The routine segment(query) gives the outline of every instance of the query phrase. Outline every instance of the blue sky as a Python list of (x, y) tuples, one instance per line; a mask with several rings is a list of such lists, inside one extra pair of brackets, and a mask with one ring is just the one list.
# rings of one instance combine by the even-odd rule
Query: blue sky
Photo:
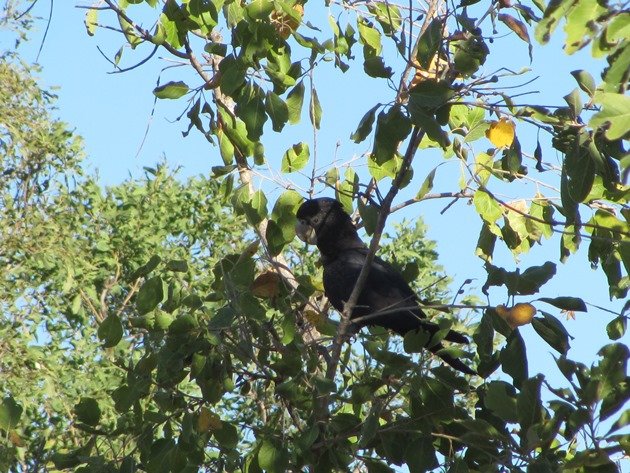
[[(154, 117), (150, 117), (154, 101), (152, 90), (165, 63), (160, 52), (147, 65), (123, 74), (110, 74), (112, 67), (97, 50), (98, 44), (111, 58), (123, 43), (116, 33), (99, 30), (94, 38), (87, 37), (83, 21), (85, 11), (74, 8), (72, 1), (55, 2), (52, 22), (38, 62), (44, 67), (39, 77), (45, 87), (58, 86), (57, 115), (72, 126), (84, 138), (88, 169), (97, 170), (104, 184), (114, 184), (131, 175), (140, 176), (143, 166), (152, 166), (164, 156), (171, 167), (181, 166), (183, 176), (209, 172), (210, 166), (222, 164), (217, 150), (193, 130), (186, 139), (181, 133), (186, 127), (185, 117), (180, 123), (171, 123), (185, 109), (184, 101), (158, 101)], [(318, 166), (331, 162), (336, 158), (343, 162), (362, 155), (372, 146), (369, 140), (358, 146), (351, 143), (349, 137), (364, 113), (376, 103), (390, 101), (394, 95), (381, 81), (361, 78), (362, 74), (351, 72), (341, 74), (328, 64), (315, 74), (315, 80), (324, 111), (322, 127), (317, 136)], [(422, 215), (429, 228), (428, 236), (437, 241), (441, 264), (452, 278), (455, 290), (465, 279), (472, 278), (478, 295), (485, 278), (482, 261), (473, 255), (481, 222), (477, 214), (463, 200), (443, 214), (439, 214), (449, 201), (425, 201), (391, 217), (393, 221)], [(559, 49), (564, 35), (559, 31), (551, 45), (543, 48), (535, 45), (534, 62), (529, 66), (526, 44), (512, 37), (496, 38), (487, 69), (506, 67), (516, 70), (530, 66), (534, 71), (528, 78), (539, 75), (540, 79), (524, 89), (538, 92), (516, 100), (552, 105), (563, 105), (562, 97), (577, 87), (569, 72), (575, 69), (588, 69), (597, 80), (602, 64), (593, 62), (587, 50), (568, 57)], [(619, 311), (624, 302), (609, 301), (606, 280), (602, 270), (592, 271), (586, 259), (587, 241), (583, 241), (581, 250), (564, 264), (558, 263), (558, 274), (542, 289), (541, 297), (570, 295), (583, 297), (585, 301)], [(587, 314), (578, 313), (576, 319), (566, 321), (556, 308), (535, 302), (539, 307), (559, 317), (574, 338), (569, 357), (590, 364), (599, 348), (608, 342), (604, 328), (613, 316), (590, 306)], [(515, 262), (512, 255), (498, 243), (494, 263), (511, 270), (558, 260), (559, 244), (557, 235)], [(306, 140), (313, 150), (313, 134), (304, 115), (302, 125), (288, 128), (281, 134), (265, 133), (266, 157), (276, 167), (283, 152), (293, 143)], [(558, 372), (551, 356), (553, 350), (540, 339), (531, 327), (521, 328), (528, 348), (530, 375), (541, 372), (558, 380)], [(429, 171), (443, 160), (438, 152), (420, 151), (415, 163), (416, 182), (399, 195), (398, 201), (413, 196)], [(452, 160), (438, 170), (433, 192), (457, 191), (458, 163)], [(34, 62), (43, 36), (44, 22), (39, 22), (30, 42), (21, 49), (27, 62)], [(532, 153), (536, 145), (536, 134), (517, 123), (517, 132), (524, 151)], [(533, 183), (510, 187), (508, 199), (520, 197), (531, 198), (537, 189)], [(561, 157), (543, 141), (544, 160), (557, 165)], [(144, 56), (125, 49), (122, 62), (129, 66)], [(46, 17), (50, 3), (39, 1), (34, 10), (37, 15)], [(491, 304), (505, 303), (505, 291), (492, 291)], [(179, 70), (164, 72), (162, 82), (179, 79)], [(146, 140), (138, 154), (147, 125), (151, 125)], [(0, 32), (0, 43), (7, 47), (7, 35)], [(269, 209), (276, 194), (271, 186), (264, 189), (271, 190)], [(355, 62), (354, 69), (361, 73), (361, 62)], [(535, 298), (524, 297), (517, 300), (525, 302)], [(537, 179), (545, 180), (549, 177), (535, 175)]]

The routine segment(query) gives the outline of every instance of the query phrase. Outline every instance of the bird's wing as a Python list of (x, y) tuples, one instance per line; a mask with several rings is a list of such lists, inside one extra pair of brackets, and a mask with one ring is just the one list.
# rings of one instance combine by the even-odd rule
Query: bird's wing
[[(366, 282), (353, 313), (353, 318), (375, 313), (384, 312), (372, 321), (371, 319), (361, 325), (381, 325), (399, 332), (403, 330), (407, 331), (418, 326), (418, 318), (424, 316), (417, 305), (416, 296), (398, 272), (390, 265), (379, 258), (375, 258), (373, 262)], [(363, 266), (368, 250), (363, 247), (344, 251), (334, 260), (324, 264), (324, 284), (327, 297), (338, 311), (343, 310), (343, 305), (349, 298)]]

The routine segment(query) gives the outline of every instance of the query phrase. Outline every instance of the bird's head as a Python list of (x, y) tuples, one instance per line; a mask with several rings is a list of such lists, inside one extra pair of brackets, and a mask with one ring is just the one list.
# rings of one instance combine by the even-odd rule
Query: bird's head
[(315, 199), (306, 200), (299, 208), (297, 212), (296, 234), (303, 241), (309, 244), (315, 244), (322, 249), (332, 242), (336, 243), (343, 239), (349, 237), (354, 240), (358, 238), (355, 227), (350, 217), (345, 211), (339, 201), (331, 198), (319, 198)]

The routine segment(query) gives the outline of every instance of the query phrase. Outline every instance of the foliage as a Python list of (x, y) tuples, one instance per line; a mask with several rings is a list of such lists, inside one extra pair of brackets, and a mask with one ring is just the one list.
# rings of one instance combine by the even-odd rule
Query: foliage
[[(60, 380), (94, 378), (67, 391), (63, 408), (39, 408), (51, 399), (45, 382), (32, 386), (40, 405), (19, 396), (32, 370), (26, 362), (0, 408), (0, 429), (8, 433), (8, 446), (19, 459), (24, 437), (39, 448), (49, 468), (89, 471), (315, 471), (387, 471), (404, 464), (411, 470), (486, 471), (616, 471), (612, 458), (629, 451), (625, 405), (628, 398), (627, 345), (617, 341), (626, 333), (627, 313), (619, 313), (606, 327), (611, 341), (589, 367), (570, 359), (570, 338), (561, 321), (543, 309), (531, 322), (537, 334), (554, 350), (567, 387), (553, 387), (543, 374), (530, 371), (524, 339), (490, 304), (476, 307), (482, 314), (478, 323), (468, 325), (477, 353), (451, 352), (475, 359), (481, 378), (465, 379), (428, 359), (405, 353), (400, 341), (377, 329), (345, 344), (347, 313), (338, 325), (329, 319), (316, 264), (307, 250), (292, 243), (295, 210), (302, 198), (285, 180), (275, 179), (284, 189), (271, 205), (272, 191), (252, 185), (255, 172), (274, 179), (276, 170), (313, 191), (329, 186), (348, 211), (355, 209), (376, 250), (390, 213), (432, 198), (469, 202), (479, 221), (478, 255), (485, 263), (488, 278), (481, 290), (490, 298), (499, 287), (512, 299), (543, 295), (539, 301), (569, 312), (587, 307), (577, 295), (545, 294), (545, 284), (557, 274), (554, 261), (514, 271), (492, 264), (497, 243), (519, 256), (559, 232), (561, 262), (575, 253), (584, 238), (589, 238), (588, 263), (602, 268), (612, 297), (626, 298), (630, 281), (630, 236), (627, 177), (630, 163), (624, 140), (628, 140), (628, 14), (621, 5), (583, 0), (517, 2), (435, 1), (417, 5), (383, 2), (328, 2), (327, 8), (296, 1), (104, 0), (103, 7), (87, 9), (86, 29), (93, 36), (100, 26), (119, 30), (123, 45), (112, 61), (116, 68), (129, 49), (146, 53), (138, 68), (158, 50), (175, 58), (196, 74), (195, 83), (182, 75), (155, 88), (156, 100), (187, 100), (188, 133), (195, 128), (219, 149), (212, 177), (182, 185), (159, 168), (144, 184), (128, 183), (103, 194), (93, 181), (58, 188), (50, 202), (39, 203), (28, 231), (10, 245), (13, 265), (3, 281), (12, 303), (3, 310), (5, 333), (22, 324), (23, 338), (7, 341), (41, 364), (69, 367)], [(314, 79), (328, 61), (341, 73), (355, 67), (393, 91), (388, 104), (365, 103), (368, 110), (350, 138), (357, 144), (372, 139), (371, 151), (361, 158), (370, 174), (316, 164), (316, 142), (290, 144), (280, 163), (267, 159), (262, 142), (308, 114), (315, 135), (324, 114)], [(572, 72), (577, 85), (559, 108), (515, 103), (505, 83), (519, 73), (484, 68), (493, 59), (493, 36), (510, 32), (527, 47), (530, 59), (536, 51), (532, 38), (544, 45), (562, 22), (566, 33), (565, 50), (569, 55), (590, 45), (593, 57), (606, 60), (600, 84), (585, 69)], [(421, 267), (431, 276), (420, 287), (435, 283), (432, 249), (415, 244), (424, 232), (402, 227), (400, 243), (380, 251), (391, 256), (411, 281)], [(432, 193), (437, 167), (426, 177), (413, 176), (414, 159), (419, 149), (440, 149), (444, 160), (458, 161), (461, 175), (449, 178), (450, 192)], [(527, 126), (549, 135), (551, 147), (563, 156), (559, 169), (543, 160), (543, 145), (525, 142)], [(531, 178), (531, 167), (551, 182), (551, 193), (505, 199)], [(51, 412), (66, 411), (54, 427), (72, 432), (65, 437), (44, 428)], [(397, 205), (392, 204), (400, 189), (419, 189), (414, 198)], [(52, 343), (32, 344), (42, 322)], [(444, 287), (438, 284), (429, 295), (447, 302)], [(436, 315), (444, 327), (456, 322)], [(485, 381), (500, 368), (503, 375)]]

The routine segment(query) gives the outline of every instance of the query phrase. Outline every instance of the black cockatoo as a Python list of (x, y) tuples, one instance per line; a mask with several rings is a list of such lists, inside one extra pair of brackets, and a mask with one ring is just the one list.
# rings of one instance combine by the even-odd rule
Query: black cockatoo
[[(315, 244), (320, 251), (323, 268), (323, 282), (326, 296), (337, 311), (342, 312), (345, 302), (349, 299), (367, 256), (368, 249), (360, 238), (350, 217), (337, 200), (330, 198), (319, 198), (305, 201), (297, 211), (296, 233), (300, 239), (310, 244)], [(439, 326), (427, 320), (426, 316), (418, 305), (417, 297), (398, 271), (391, 265), (375, 256), (370, 269), (369, 275), (351, 315), (351, 319), (376, 314), (356, 325), (362, 326), (375, 325), (387, 328), (403, 336), (409, 331), (421, 328), (432, 335), (439, 330)], [(477, 374), (460, 360), (449, 355), (437, 353), (444, 347), (439, 343), (428, 348), (455, 369), (467, 374)], [(465, 344), (469, 342), (465, 336), (455, 331), (450, 331), (443, 339), (452, 342)]]

